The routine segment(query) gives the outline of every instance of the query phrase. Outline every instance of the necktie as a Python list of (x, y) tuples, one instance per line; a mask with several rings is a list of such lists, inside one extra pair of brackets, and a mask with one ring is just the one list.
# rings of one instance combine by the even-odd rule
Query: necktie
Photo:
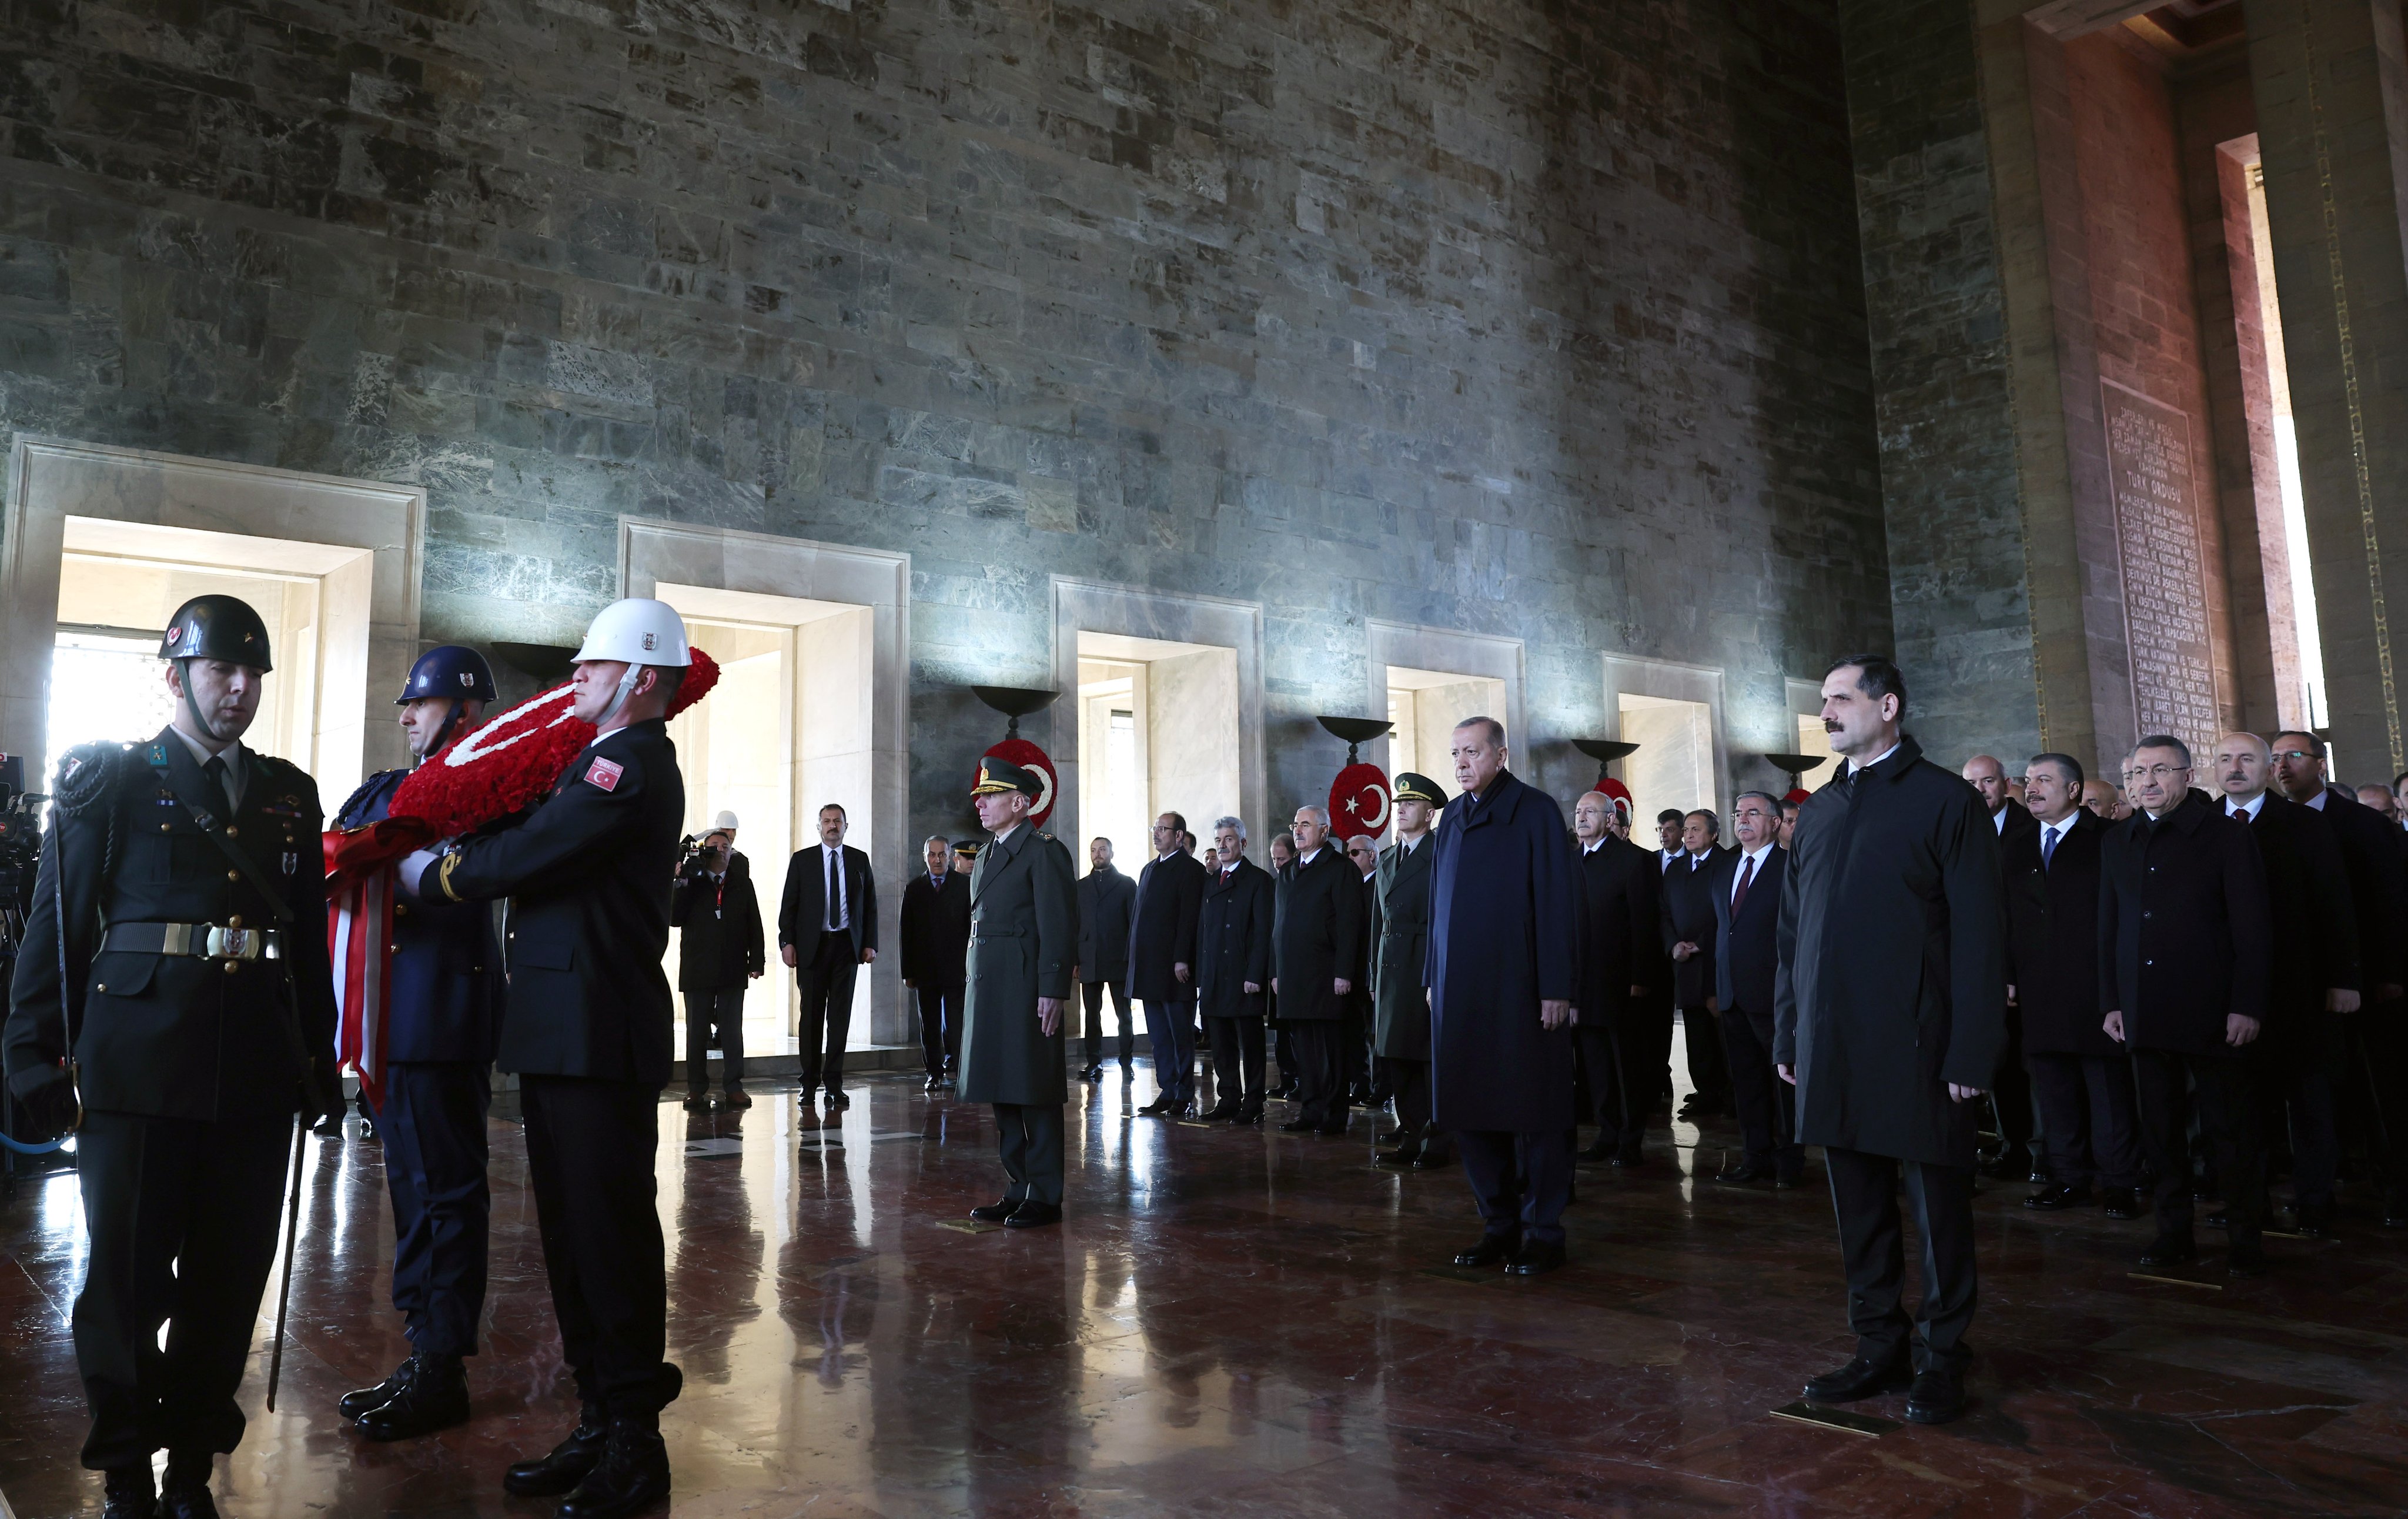
[(943, 888), (943, 876), (932, 875), (930, 878), (932, 889), (940, 891)]
[(833, 933), (842, 927), (842, 878), (838, 864), (839, 857), (838, 851), (824, 846), (823, 851), (826, 873), (824, 894), (826, 907), (825, 931)]
[(210, 787), (216, 804), (215, 809), (222, 819), (231, 819), (234, 810), (230, 789), (227, 783), (227, 766), (222, 755), (210, 757), (202, 768)]
[(1744, 861), (1742, 873), (1731, 902), (1731, 912), (1735, 918), (1743, 904), (1751, 886), (1756, 861), (1752, 856)]
[(2044, 869), (2052, 862), (2054, 850), (2058, 842), (2059, 831), (2055, 825), (2049, 825), (2044, 832), (2042, 849)]

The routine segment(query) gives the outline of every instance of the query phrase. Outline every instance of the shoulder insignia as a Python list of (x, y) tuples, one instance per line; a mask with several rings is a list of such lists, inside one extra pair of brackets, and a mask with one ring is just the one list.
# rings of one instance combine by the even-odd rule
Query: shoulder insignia
[(584, 778), (606, 792), (613, 791), (624, 773), (623, 766), (609, 760), (597, 757), (593, 761)]
[(112, 795), (133, 745), (103, 742), (74, 746), (61, 759), (53, 789), (55, 801), (65, 814), (78, 816), (95, 808)]

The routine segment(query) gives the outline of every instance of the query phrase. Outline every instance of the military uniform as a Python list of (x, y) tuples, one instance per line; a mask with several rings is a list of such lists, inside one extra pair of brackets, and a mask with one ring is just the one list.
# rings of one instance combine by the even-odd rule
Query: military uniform
[(326, 947), (320, 803), (314, 781), (294, 764), (231, 745), (209, 773), (172, 725), (147, 745), (85, 745), (64, 757), (4, 1034), (7, 1085), (38, 1112), (72, 1114), (66, 1061), (73, 1059), (84, 1109), (77, 1157), (91, 1243), (87, 1275), (73, 1309), (73, 1340), (93, 1422), (80, 1455), (88, 1468), (144, 1468), (163, 1447), (179, 1466), (236, 1448), (246, 1424), (236, 1399), (274, 1255), (295, 1112), (313, 1121), (327, 1107), (336, 1014)]
[[(395, 902), (381, 1100), (373, 1114), (382, 1144), (395, 1231), (392, 1297), (415, 1353), (452, 1359), (474, 1353), (486, 1285), (489, 1212), (486, 1119), (505, 984), (489, 905), (404, 900)], [(376, 774), (343, 803), (336, 826), (352, 830), (384, 818), (408, 770)]]
[[(972, 921), (958, 1093), (962, 1100), (994, 1104), (1009, 1188), (1002, 1202), (973, 1213), (998, 1222), (1052, 1222), (1063, 1195), (1063, 1105), (1068, 1098), (1065, 1041), (1078, 933), (1075, 870), (1065, 846), (1025, 821), (981, 850), (970, 881)], [(1036, 791), (1036, 778), (1022, 768), (991, 759), (982, 761), (980, 788)], [(1053, 1034), (1043, 1033), (1036, 1005), (1041, 996), (1065, 1004)], [(1023, 1219), (1019, 1209), (1031, 1201), (1040, 1206)]]
[[(1443, 1163), (1445, 1146), (1431, 1121), (1429, 1004), (1424, 977), (1429, 929), (1431, 845), (1427, 834), (1409, 846), (1401, 839), (1380, 852), (1376, 872), (1377, 890), (1371, 987), (1375, 1014), (1373, 1054), (1395, 1098), (1401, 1139), (1397, 1150), (1379, 1157), (1388, 1164)], [(1406, 784), (1422, 778), (1399, 776), (1398, 797), (1407, 797)], [(1445, 797), (1416, 790), (1409, 794), (1443, 803)]]

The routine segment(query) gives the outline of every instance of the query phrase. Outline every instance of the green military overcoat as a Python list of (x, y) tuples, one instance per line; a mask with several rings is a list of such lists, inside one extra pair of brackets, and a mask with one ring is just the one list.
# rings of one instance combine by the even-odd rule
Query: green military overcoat
[[(981, 850), (971, 874), (971, 928), (957, 1095), (963, 1101), (1034, 1106), (1066, 1103), (1065, 1037), (1074, 1015), (1072, 972), (1079, 944), (1075, 871), (1064, 845), (1025, 823)], [(1040, 996), (1063, 999), (1065, 1011), (1052, 1037), (1042, 1034), (1036, 1005)]]
[(1375, 1002), (1374, 1054), (1383, 1058), (1425, 1062), (1430, 1059), (1430, 1011), (1424, 978), (1429, 924), (1431, 846), (1426, 835), (1417, 848), (1407, 851), (1400, 841), (1380, 851), (1376, 870), (1378, 909), (1372, 977)]

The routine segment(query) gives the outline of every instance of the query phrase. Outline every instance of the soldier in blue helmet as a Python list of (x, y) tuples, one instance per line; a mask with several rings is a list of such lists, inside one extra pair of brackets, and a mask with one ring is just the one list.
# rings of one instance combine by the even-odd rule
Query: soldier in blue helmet
[[(388, 1009), (382, 1103), (373, 1116), (382, 1141), (395, 1230), (392, 1298), (403, 1316), (413, 1353), (382, 1383), (344, 1396), (339, 1413), (371, 1439), (393, 1440), (421, 1436), (466, 1421), (469, 1408), (463, 1359), (474, 1352), (485, 1291), (489, 1208), (485, 1121), (503, 999), (502, 962), (487, 904), (427, 902), (413, 895), (406, 883), (394, 908), (392, 987)], [(418, 658), (396, 702), (414, 765), (477, 726), (496, 691), (486, 658), (471, 648), (445, 644)], [(408, 767), (373, 774), (338, 810), (337, 825), (351, 829), (384, 818)]]

